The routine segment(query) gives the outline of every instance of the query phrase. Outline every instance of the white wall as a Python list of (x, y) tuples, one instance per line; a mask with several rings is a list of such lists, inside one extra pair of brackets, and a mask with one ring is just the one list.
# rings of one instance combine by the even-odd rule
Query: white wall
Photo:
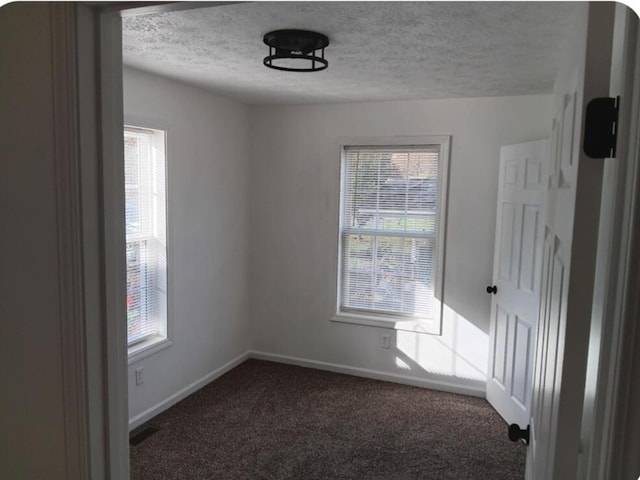
[[(237, 102), (216, 96), (202, 90), (135, 70), (124, 69), (124, 101), (125, 121), (148, 121), (148, 126), (166, 127), (168, 168), (169, 314), (173, 323), (173, 345), (129, 366), (129, 402), (130, 418), (134, 418), (219, 368), (249, 350), (248, 309), (248, 182), (249, 124), (247, 107)], [(144, 370), (144, 384), (136, 387), (133, 372), (140, 365)]]
[[(499, 146), (549, 137), (552, 101), (550, 95), (534, 96), (295, 106), (264, 106), (251, 108), (251, 258), (250, 262), (251, 314), (254, 350), (413, 377), (428, 381), (449, 383), (483, 391), (487, 365), (490, 300), (484, 288), (491, 283), (499, 153)], [(451, 135), (450, 185), (445, 280), (445, 320), (442, 337), (398, 331), (391, 350), (380, 348), (382, 329), (328, 321), (335, 312), (339, 198), (339, 137), (403, 135)]]

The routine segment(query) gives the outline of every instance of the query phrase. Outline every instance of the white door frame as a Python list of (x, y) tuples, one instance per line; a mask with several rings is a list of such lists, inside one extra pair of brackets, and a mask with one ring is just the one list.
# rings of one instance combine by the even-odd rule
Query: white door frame
[(632, 359), (640, 347), (640, 328), (637, 324), (640, 312), (640, 157), (640, 33), (637, 16), (624, 4), (616, 4), (616, 36), (614, 40), (614, 52), (622, 54), (612, 69), (610, 96), (620, 95), (619, 130), (616, 159), (605, 159), (601, 218), (594, 299), (594, 314), (592, 318), (587, 387), (585, 391), (585, 409), (582, 425), (583, 456), (580, 463), (581, 477), (589, 480), (634, 479), (640, 475), (640, 436), (636, 430), (640, 420), (640, 411), (637, 407), (640, 403), (640, 365)]
[(633, 85), (628, 113), (623, 110), (623, 120), (627, 120), (628, 130), (618, 138), (620, 143), (626, 142), (627, 176), (621, 175), (626, 181), (622, 232), (620, 232), (620, 249), (619, 264), (623, 273), (623, 280), (616, 290), (615, 302), (617, 306), (615, 321), (620, 323), (619, 334), (614, 345), (615, 356), (609, 359), (607, 367), (613, 372), (612, 378), (613, 404), (604, 404), (601, 414), (610, 414), (613, 420), (608, 426), (608, 436), (610, 442), (606, 451), (606, 478), (634, 478), (640, 475), (640, 433), (637, 427), (640, 423), (640, 364), (637, 360), (637, 355), (640, 350), (640, 326), (638, 322), (640, 315), (640, 132), (640, 69), (640, 27), (637, 16), (631, 17), (635, 23), (635, 59), (634, 72), (628, 85)]
[[(66, 127), (56, 131), (56, 139), (62, 149), (56, 161), (69, 180), (75, 194), (59, 208), (67, 223), (58, 226), (60, 234), (72, 240), (69, 252), (77, 257), (61, 258), (69, 272), (67, 306), (72, 313), (64, 330), (62, 341), (73, 348), (65, 362), (65, 390), (71, 400), (65, 411), (71, 412), (74, 401), (81, 406), (75, 415), (64, 416), (68, 431), (68, 448), (69, 478), (98, 478), (125, 480), (129, 478), (126, 337), (124, 325), (119, 322), (124, 316), (125, 271), (123, 245), (123, 198), (118, 198), (121, 187), (122, 128), (122, 67), (120, 10), (128, 8), (131, 4), (93, 6), (89, 4), (58, 5), (61, 23), (53, 28), (64, 41), (53, 43), (54, 55), (60, 59), (61, 75), (74, 79), (55, 99), (64, 102), (56, 107), (56, 116)], [(631, 361), (630, 353), (640, 348), (640, 329), (632, 329), (640, 305), (638, 297), (640, 274), (637, 268), (625, 272), (625, 286), (615, 299), (622, 312), (618, 355), (610, 360), (610, 367), (616, 372), (615, 399), (602, 413), (614, 419), (609, 425), (623, 431), (613, 436), (607, 459), (616, 462), (615, 446), (630, 452), (631, 445), (640, 445), (640, 432), (629, 428), (626, 421), (640, 414), (639, 403), (626, 402), (627, 395), (639, 396), (638, 387), (629, 383), (632, 374), (638, 376), (640, 368)], [(640, 255), (640, 219), (638, 173), (637, 167), (621, 224), (614, 232), (626, 252), (626, 259), (638, 262)], [(630, 156), (637, 161), (640, 142), (627, 130), (619, 139), (619, 145), (628, 141)], [(151, 7), (146, 3), (143, 14), (154, 8), (161, 10), (186, 8), (176, 4)], [(638, 107), (636, 101), (631, 123), (637, 131)], [(72, 162), (68, 163), (64, 154), (65, 142), (69, 142)], [(194, 6), (212, 6), (238, 2), (211, 2)]]

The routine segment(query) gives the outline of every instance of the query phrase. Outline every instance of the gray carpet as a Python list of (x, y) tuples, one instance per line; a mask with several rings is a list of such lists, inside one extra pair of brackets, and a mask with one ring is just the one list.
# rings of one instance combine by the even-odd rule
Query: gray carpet
[(524, 478), (526, 446), (508, 441), (506, 424), (484, 399), (439, 392), (407, 386), (256, 360), (249, 360), (148, 422), (160, 430), (130, 449), (132, 480), (186, 479), (247, 480), (311, 480), (344, 479), (363, 480), (456, 479), (508, 480)]

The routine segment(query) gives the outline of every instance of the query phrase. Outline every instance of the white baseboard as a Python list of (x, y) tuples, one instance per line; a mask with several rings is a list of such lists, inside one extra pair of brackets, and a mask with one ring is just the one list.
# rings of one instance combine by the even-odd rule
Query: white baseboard
[(129, 424), (129, 430), (131, 431), (193, 393), (237, 366), (249, 358), (250, 358), (250, 352), (245, 352), (237, 357), (211, 372), (184, 388), (169, 397), (130, 419)]
[(432, 379), (428, 379), (349, 366), (259, 351), (248, 351), (235, 358), (167, 398), (130, 419), (129, 424), (130, 431), (141, 425), (162, 412), (237, 366), (246, 360), (252, 358), (345, 374), (442, 391), (468, 395), (485, 398), (486, 392), (484, 383), (477, 381), (470, 385)]
[(249, 354), (251, 358), (276, 362), (345, 374), (420, 387), (430, 389), (485, 398), (486, 394), (486, 388), (484, 383), (479, 381), (474, 381), (473, 384), (462, 384), (432, 379), (432, 380), (411, 376), (384, 372), (343, 365), (324, 362), (288, 356), (259, 351), (251, 351)]

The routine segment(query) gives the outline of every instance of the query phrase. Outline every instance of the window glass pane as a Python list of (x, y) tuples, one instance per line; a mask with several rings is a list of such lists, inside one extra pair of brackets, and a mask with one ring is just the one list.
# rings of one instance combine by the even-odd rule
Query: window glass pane
[(126, 129), (124, 138), (125, 150), (125, 211), (126, 233), (127, 299), (127, 321), (128, 343), (131, 345), (150, 337), (166, 334), (167, 271), (166, 246), (166, 161), (164, 153), (164, 132), (154, 130)]
[(418, 238), (354, 235), (346, 235), (343, 249), (343, 293), (342, 304), (346, 307), (386, 313), (396, 313), (430, 319), (436, 313), (434, 307), (434, 278), (435, 240), (431, 238)]
[(126, 232), (127, 236), (136, 236), (141, 235), (140, 212), (140, 195), (139, 188), (125, 188), (125, 218)]
[(125, 152), (125, 186), (139, 186), (139, 162), (140, 154), (139, 150), (140, 146), (140, 142), (138, 136), (129, 135), (125, 134), (124, 142)]
[(343, 304), (356, 308), (370, 308), (373, 301), (373, 267), (374, 238), (370, 236), (352, 235), (347, 235), (343, 247), (343, 264), (345, 285), (343, 285)]
[(435, 224), (438, 193), (438, 152), (409, 152), (349, 150), (346, 155), (347, 160), (343, 204), (344, 226), (361, 229), (435, 233), (436, 228)]
[(440, 313), (434, 294), (436, 273), (439, 184), (439, 146), (427, 146), (423, 149), (410, 148), (405, 151), (399, 148), (351, 147), (345, 150), (342, 208), (341, 309), (432, 319)]
[(148, 304), (146, 296), (148, 279), (146, 256), (146, 246), (144, 241), (134, 241), (132, 242), (127, 242), (126, 250), (127, 262), (127, 327), (129, 342), (134, 341), (139, 338), (143, 337), (147, 334), (148, 326), (147, 322), (148, 316)]

